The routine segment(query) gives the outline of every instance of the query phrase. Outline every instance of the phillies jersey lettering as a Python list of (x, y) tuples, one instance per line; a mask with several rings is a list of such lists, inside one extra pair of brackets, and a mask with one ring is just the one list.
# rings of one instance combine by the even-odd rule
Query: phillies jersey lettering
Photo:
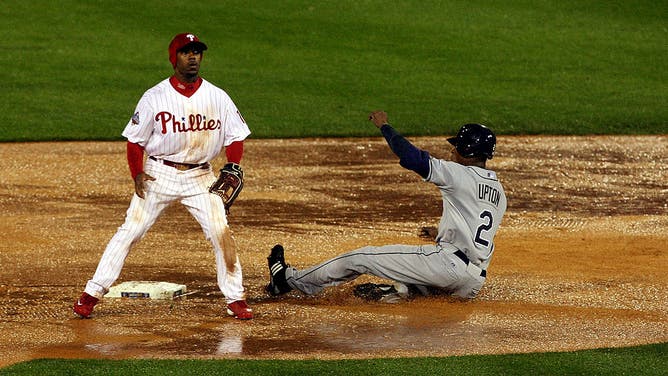
[(251, 132), (236, 106), (226, 92), (205, 80), (201, 84), (195, 93), (189, 97), (178, 92), (166, 78), (144, 93), (122, 134), (129, 141), (143, 146), (147, 155), (175, 162), (197, 164), (211, 161), (220, 153), (223, 148), (235, 141), (243, 141)]
[(187, 123), (185, 117), (180, 117), (181, 121), (176, 120), (176, 116), (168, 112), (164, 111), (157, 114), (154, 121), (159, 121), (162, 125), (162, 133), (165, 134), (170, 130), (174, 133), (180, 132), (199, 131), (212, 131), (220, 128), (222, 123), (220, 119), (211, 119), (207, 120), (206, 116), (201, 114), (189, 114)]

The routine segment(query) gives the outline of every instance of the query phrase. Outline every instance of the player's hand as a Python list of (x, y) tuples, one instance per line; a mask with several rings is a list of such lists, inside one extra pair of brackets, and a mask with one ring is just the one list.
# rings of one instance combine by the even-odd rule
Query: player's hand
[(145, 197), (145, 181), (153, 181), (156, 179), (151, 176), (143, 172), (142, 172), (138, 174), (137, 174), (134, 180), (135, 186), (135, 192), (140, 198), (144, 199)]
[(387, 124), (388, 124), (388, 118), (387, 113), (386, 113), (382, 111), (373, 111), (375, 112), (371, 112), (369, 116), (369, 120), (372, 121), (377, 128), (381, 128), (382, 125)]
[(438, 228), (433, 226), (423, 226), (425, 227), (421, 227), (419, 232), (418, 235), (420, 238), (423, 238), (431, 240), (435, 240), (438, 234)]

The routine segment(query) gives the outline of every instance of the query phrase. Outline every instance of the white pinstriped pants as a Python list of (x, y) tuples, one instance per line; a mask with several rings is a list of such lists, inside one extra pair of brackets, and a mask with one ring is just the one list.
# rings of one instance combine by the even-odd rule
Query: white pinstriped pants
[(108, 244), (101, 258), (95, 273), (86, 285), (85, 292), (101, 299), (118, 278), (132, 246), (142, 238), (164, 210), (175, 201), (181, 202), (202, 227), (206, 238), (213, 246), (217, 269), (217, 282), (228, 304), (234, 301), (245, 299), (241, 266), (237, 256), (234, 273), (228, 273), (222, 251), (221, 237), (224, 231), (229, 231), (225, 210), (221, 198), (208, 192), (208, 187), (216, 178), (210, 168), (198, 168), (182, 171), (147, 158), (145, 168), (145, 172), (157, 180), (146, 182), (145, 200), (134, 194), (126, 214), (125, 222), (119, 228)]

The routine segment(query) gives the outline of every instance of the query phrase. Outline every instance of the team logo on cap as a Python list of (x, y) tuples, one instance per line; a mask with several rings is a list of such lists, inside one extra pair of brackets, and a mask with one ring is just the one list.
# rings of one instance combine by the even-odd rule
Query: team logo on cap
[(191, 41), (194, 41), (195, 40), (195, 36), (192, 34), (187, 34), (186, 37), (187, 38)]

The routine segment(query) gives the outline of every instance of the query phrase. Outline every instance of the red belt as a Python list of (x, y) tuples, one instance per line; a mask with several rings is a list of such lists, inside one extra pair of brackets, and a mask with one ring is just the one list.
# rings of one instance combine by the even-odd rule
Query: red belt
[(207, 168), (209, 167), (209, 163), (207, 162), (199, 164), (179, 163), (166, 160), (162, 159), (158, 159), (152, 156), (149, 156), (150, 159), (171, 167), (175, 168), (181, 171), (183, 171), (198, 168)]

